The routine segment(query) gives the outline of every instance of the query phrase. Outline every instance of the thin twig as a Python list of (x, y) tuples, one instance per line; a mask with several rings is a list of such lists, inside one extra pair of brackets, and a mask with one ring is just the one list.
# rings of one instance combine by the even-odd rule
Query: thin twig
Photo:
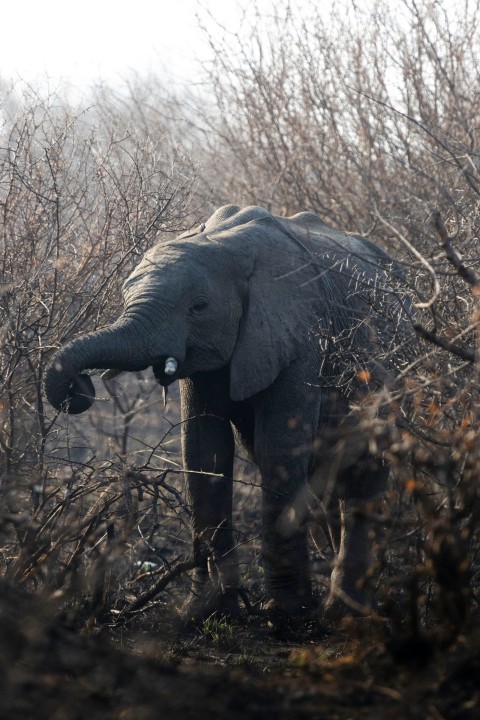
[(425, 339), (435, 345), (445, 350), (458, 357), (471, 363), (475, 362), (475, 354), (474, 350), (468, 347), (459, 345), (450, 341), (434, 332), (428, 330), (419, 324), (414, 324), (415, 331)]
[(431, 308), (440, 295), (441, 289), (440, 283), (436, 272), (432, 265), (425, 258), (407, 239), (402, 233), (384, 218), (380, 214), (377, 208), (375, 206), (375, 213), (381, 223), (391, 231), (409, 250), (426, 269), (431, 275), (434, 288), (434, 291), (431, 297), (428, 301), (419, 303), (414, 303), (414, 308), (425, 309)]
[(462, 255), (451, 243), (452, 238), (448, 234), (442, 219), (440, 211), (436, 211), (434, 215), (434, 226), (437, 231), (441, 241), (441, 245), (445, 252), (447, 258), (456, 270), (458, 275), (467, 282), (471, 286), (473, 291), (480, 292), (480, 280), (474, 271), (465, 265)]

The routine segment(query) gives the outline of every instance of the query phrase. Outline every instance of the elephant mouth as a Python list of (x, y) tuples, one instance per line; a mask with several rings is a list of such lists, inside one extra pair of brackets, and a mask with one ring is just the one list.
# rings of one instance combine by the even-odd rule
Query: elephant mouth
[(150, 366), (146, 364), (115, 363), (108, 363), (96, 364), (95, 369), (102, 370), (101, 377), (105, 380), (111, 380), (126, 372), (140, 372), (145, 370)]
[(175, 358), (165, 356), (157, 359), (152, 364), (152, 368), (155, 378), (160, 385), (167, 387), (177, 380), (180, 376), (180, 366), (178, 362)]
[(125, 365), (119, 364), (114, 367), (110, 367), (102, 373), (102, 379), (107, 380), (111, 380), (126, 372), (135, 372), (142, 371), (151, 366), (156, 379), (162, 386), (167, 387), (181, 377), (180, 372), (180, 367), (178, 361), (174, 358), (165, 356), (154, 360), (151, 364), (139, 366)]

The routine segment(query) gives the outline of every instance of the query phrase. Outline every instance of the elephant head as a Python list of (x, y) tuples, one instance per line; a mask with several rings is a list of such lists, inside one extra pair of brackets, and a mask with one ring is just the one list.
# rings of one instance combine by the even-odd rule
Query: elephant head
[(124, 312), (114, 324), (71, 341), (56, 354), (45, 374), (45, 389), (48, 399), (55, 408), (74, 413), (84, 412), (93, 403), (95, 395), (92, 380), (83, 371), (90, 369), (108, 369), (116, 371), (138, 371), (151, 366), (158, 381), (165, 386), (180, 378), (230, 365), (230, 391), (233, 400), (242, 400), (264, 389), (301, 352), (311, 307), (308, 288), (300, 294), (297, 287), (305, 280), (305, 250), (284, 226), (268, 212), (257, 207), (242, 209), (231, 205), (220, 209), (196, 232), (188, 232), (174, 240), (163, 241), (149, 251), (124, 284)]

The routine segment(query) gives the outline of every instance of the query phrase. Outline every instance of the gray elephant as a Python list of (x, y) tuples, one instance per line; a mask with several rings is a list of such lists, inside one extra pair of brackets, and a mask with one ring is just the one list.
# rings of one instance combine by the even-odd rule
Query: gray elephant
[[(192, 511), (194, 552), (202, 561), (193, 579), (192, 608), (236, 614), (239, 581), (232, 524), (232, 479), (235, 442), (239, 443), (259, 467), (262, 478), (262, 549), (266, 592), (272, 607), (291, 616), (313, 606), (303, 497), (313, 472), (315, 492), (338, 511), (336, 555), (325, 609), (331, 616), (364, 609), (366, 601), (361, 581), (369, 565), (368, 523), (361, 508), (382, 491), (389, 470), (380, 457), (371, 456), (351, 407), (369, 393), (384, 386), (407, 362), (414, 335), (401, 288), (402, 274), (388, 255), (367, 239), (333, 230), (309, 211), (285, 219), (260, 208), (230, 205), (218, 209), (206, 224), (175, 239), (164, 240), (151, 249), (124, 284), (125, 310), (113, 325), (72, 340), (58, 352), (45, 373), (45, 392), (52, 406), (71, 413), (83, 412), (93, 403), (95, 392), (87, 369), (138, 371), (151, 366), (158, 382), (165, 387), (180, 379), (183, 459)], [(215, 555), (218, 574), (209, 573), (205, 545)]]

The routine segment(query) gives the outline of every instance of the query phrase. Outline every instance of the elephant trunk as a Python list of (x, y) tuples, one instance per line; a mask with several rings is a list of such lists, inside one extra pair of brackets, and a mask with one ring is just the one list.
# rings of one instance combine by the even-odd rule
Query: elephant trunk
[(73, 414), (84, 412), (94, 403), (95, 391), (91, 378), (82, 372), (87, 369), (111, 369), (133, 371), (143, 370), (156, 360), (150, 334), (133, 318), (122, 318), (113, 325), (73, 340), (59, 350), (46, 370), (44, 382), (45, 393), (49, 401), (56, 409)]

